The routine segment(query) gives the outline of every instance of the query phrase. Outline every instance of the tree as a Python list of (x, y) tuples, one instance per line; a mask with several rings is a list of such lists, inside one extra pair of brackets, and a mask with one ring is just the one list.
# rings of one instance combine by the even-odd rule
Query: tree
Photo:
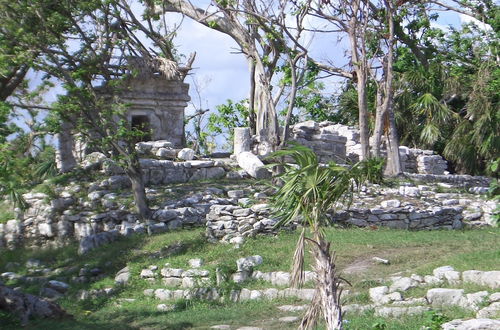
[[(3, 3), (8, 14), (6, 23), (10, 30), (27, 28), (31, 19), (35, 21), (40, 33), (21, 40), (21, 46), (38, 54), (32, 65), (34, 69), (45, 73), (44, 79), (54, 79), (66, 90), (50, 108), (52, 123), (71, 122), (74, 130), (83, 135), (96, 149), (114, 156), (130, 178), (139, 218), (143, 220), (149, 219), (149, 209), (145, 192), (139, 160), (134, 145), (143, 132), (136, 130), (131, 130), (125, 116), (126, 105), (120, 102), (120, 91), (127, 87), (128, 78), (140, 74), (158, 72), (168, 79), (184, 79), (185, 73), (180, 72), (174, 58), (169, 34), (159, 32), (160, 25), (156, 23), (157, 17), (144, 9), (140, 20), (125, 0), (99, 1), (95, 0), (81, 1), (67, 0), (56, 4), (51, 1), (28, 2), (20, 0)], [(146, 38), (152, 47), (144, 44)]]
[[(289, 107), (293, 110), (294, 95), (300, 74), (296, 72), (299, 62), (304, 62), (306, 50), (298, 41), (301, 37), (303, 20), (307, 11), (305, 7), (300, 6), (294, 14), (295, 20), (293, 28), (289, 27), (287, 19), (291, 13), (292, 4), (287, 1), (265, 1), (249, 0), (227, 1), (212, 1), (206, 10), (196, 6), (190, 0), (166, 0), (154, 10), (159, 13), (170, 12), (180, 13), (210, 28), (230, 36), (238, 45), (241, 51), (247, 60), (250, 76), (249, 110), (248, 120), (251, 130), (269, 143), (274, 150), (282, 139), (280, 140), (276, 107), (282, 98), (286, 87), (292, 88), (289, 95)], [(291, 68), (289, 84), (274, 90), (273, 82), (285, 66)]]
[(310, 237), (306, 236), (306, 229), (303, 230), (297, 245), (292, 270), (292, 286), (300, 286), (303, 282), (304, 254), (306, 241), (310, 244), (314, 262), (313, 268), (316, 272), (316, 290), (313, 302), (303, 319), (300, 329), (313, 329), (321, 310), (328, 329), (342, 329), (342, 313), (340, 301), (340, 279), (335, 267), (335, 254), (330, 252), (330, 243), (326, 240), (321, 227), (327, 224), (326, 212), (335, 207), (337, 202), (342, 201), (350, 202), (354, 189), (364, 181), (368, 172), (366, 163), (357, 163), (350, 169), (331, 163), (326, 166), (321, 166), (316, 155), (311, 149), (296, 144), (291, 148), (278, 151), (272, 155), (276, 157), (291, 157), (296, 164), (280, 164), (284, 167), (284, 171), (279, 177), (283, 183), (271, 200), (275, 213), (280, 219), (279, 226), (301, 219), (303, 224), (310, 229)]

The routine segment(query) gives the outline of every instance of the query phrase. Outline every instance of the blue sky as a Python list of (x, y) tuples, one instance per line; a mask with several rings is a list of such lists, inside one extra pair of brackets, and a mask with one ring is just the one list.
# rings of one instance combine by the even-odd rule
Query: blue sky
[[(238, 53), (238, 46), (229, 36), (206, 27), (185, 17), (174, 41), (174, 43), (180, 53), (188, 56), (191, 52), (196, 51), (197, 55), (190, 75), (186, 78), (186, 82), (192, 85), (190, 89), (192, 100), (196, 105), (200, 101), (194, 91), (193, 78), (197, 81), (200, 87), (202, 107), (214, 111), (217, 105), (225, 103), (228, 98), (237, 101), (248, 97), (249, 79), (247, 63), (243, 55)], [(345, 42), (338, 42), (335, 36), (317, 34), (308, 36), (312, 41), (310, 45), (310, 51), (313, 57), (320, 61), (333, 58), (338, 65), (347, 63)], [(444, 28), (450, 25), (458, 26), (460, 22), (468, 19), (455, 13), (441, 12), (438, 21), (432, 24)], [(333, 93), (338, 85), (334, 79), (327, 83), (327, 93)], [(174, 22), (180, 22), (181, 15), (175, 14), (168, 14), (168, 19)], [(47, 102), (54, 101), (56, 93), (60, 92), (60, 88), (47, 95)], [(193, 107), (189, 106), (186, 110), (186, 115), (193, 114)], [(32, 75), (31, 79), (35, 81), (39, 80), (39, 75)], [(314, 26), (319, 22), (310, 22)]]

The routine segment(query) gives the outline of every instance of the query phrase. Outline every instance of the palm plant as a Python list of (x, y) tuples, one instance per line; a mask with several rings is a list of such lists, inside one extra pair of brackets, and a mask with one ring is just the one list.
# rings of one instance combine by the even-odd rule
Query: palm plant
[(310, 329), (314, 327), (321, 311), (328, 329), (342, 329), (342, 313), (340, 299), (341, 292), (340, 279), (335, 267), (335, 253), (330, 252), (330, 244), (325, 238), (324, 232), (321, 228), (326, 222), (326, 213), (342, 201), (350, 203), (354, 191), (366, 177), (366, 168), (365, 163), (358, 163), (350, 169), (345, 168), (332, 163), (324, 166), (319, 163), (316, 154), (309, 148), (295, 144), (291, 148), (274, 152), (273, 157), (292, 158), (295, 164), (281, 164), (284, 168), (283, 173), (279, 176), (283, 183), (271, 201), (275, 213), (280, 219), (277, 226), (285, 225), (300, 218), (310, 230), (310, 234), (306, 237), (306, 228), (304, 228), (297, 244), (292, 269), (292, 286), (297, 287), (303, 285), (304, 275), (304, 254), (306, 241), (311, 245), (311, 251), (314, 261), (313, 268), (317, 274), (315, 297), (301, 324), (300, 329)]

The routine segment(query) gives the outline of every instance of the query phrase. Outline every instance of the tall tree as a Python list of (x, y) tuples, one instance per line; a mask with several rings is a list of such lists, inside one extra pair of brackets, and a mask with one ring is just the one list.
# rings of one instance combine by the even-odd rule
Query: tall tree
[(22, 47), (33, 50), (38, 55), (32, 64), (33, 68), (46, 74), (44, 78), (56, 80), (65, 89), (65, 94), (59, 96), (57, 101), (50, 107), (51, 117), (63, 122), (72, 122), (75, 130), (87, 138), (98, 150), (115, 155), (130, 179), (139, 217), (143, 220), (149, 219), (149, 210), (138, 156), (135, 150), (135, 143), (142, 132), (135, 130), (131, 130), (125, 116), (126, 105), (120, 102), (120, 91), (127, 87), (127, 79), (139, 73), (159, 72), (167, 79), (183, 79), (185, 75), (180, 72), (173, 58), (170, 35), (160, 32), (155, 16), (142, 7), (142, 18), (137, 17), (137, 9), (133, 10), (125, 0), (101, 1), (93, 0), (83, 1), (67, 0), (55, 3), (47, 0), (33, 1), (18, 0), (2, 3), (7, 13), (5, 22), (10, 30), (28, 28), (32, 21), (36, 22), (39, 33), (20, 40)]
[[(298, 41), (306, 11), (301, 6), (295, 14), (296, 20), (293, 28), (289, 28), (287, 18), (291, 11), (292, 4), (288, 1), (270, 1), (250, 0), (228, 1), (211, 1), (209, 6), (205, 9), (195, 6), (190, 0), (166, 0), (160, 5), (156, 6), (156, 12), (175, 12), (180, 13), (210, 28), (230, 36), (237, 44), (247, 60), (250, 77), (249, 122), (252, 131), (270, 144), (272, 149), (276, 148), (280, 141), (276, 108), (283, 96), (284, 88), (275, 89), (275, 80), (278, 73), (282, 71), (283, 64), (292, 66), (296, 69), (298, 61), (303, 61), (307, 52)], [(293, 103), (294, 95), (293, 90), (296, 86), (293, 82), (293, 76), (289, 85), (292, 89), (289, 100)], [(297, 72), (291, 71), (291, 75)]]

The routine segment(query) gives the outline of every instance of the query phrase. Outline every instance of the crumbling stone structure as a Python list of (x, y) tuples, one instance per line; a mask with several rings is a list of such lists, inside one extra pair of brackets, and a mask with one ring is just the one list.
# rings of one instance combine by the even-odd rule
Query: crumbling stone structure
[[(181, 148), (185, 145), (184, 122), (184, 110), (190, 100), (188, 84), (179, 79), (173, 79), (169, 80), (158, 74), (152, 74), (129, 78), (120, 95), (121, 102), (128, 105), (126, 115), (131, 128), (136, 128), (148, 133), (144, 139), (145, 141), (168, 140), (174, 148)], [(73, 134), (71, 123), (63, 123), (61, 132), (57, 136), (59, 144), (56, 155), (57, 167), (63, 172), (69, 171), (76, 166), (77, 162), (83, 160), (84, 156), (93, 150), (87, 150), (84, 142)], [(107, 97), (105, 87), (101, 91), (103, 99)]]
[[(312, 149), (318, 156), (320, 162), (325, 163), (330, 161), (334, 161), (339, 164), (354, 163), (360, 160), (361, 153), (360, 134), (357, 128), (326, 121), (321, 122), (305, 121), (294, 125), (290, 127), (291, 136), (290, 141), (296, 142)], [(446, 174), (447, 166), (447, 162), (439, 155), (434, 154), (433, 150), (425, 150), (400, 146), (399, 150), (402, 168), (404, 172), (411, 173), (439, 175)], [(256, 136), (251, 136), (249, 128), (235, 128), (234, 133), (234, 154), (237, 155), (243, 152), (250, 151), (257, 155), (263, 155), (262, 150), (268, 148), (262, 148)], [(386, 153), (384, 145), (382, 149), (382, 154)]]

